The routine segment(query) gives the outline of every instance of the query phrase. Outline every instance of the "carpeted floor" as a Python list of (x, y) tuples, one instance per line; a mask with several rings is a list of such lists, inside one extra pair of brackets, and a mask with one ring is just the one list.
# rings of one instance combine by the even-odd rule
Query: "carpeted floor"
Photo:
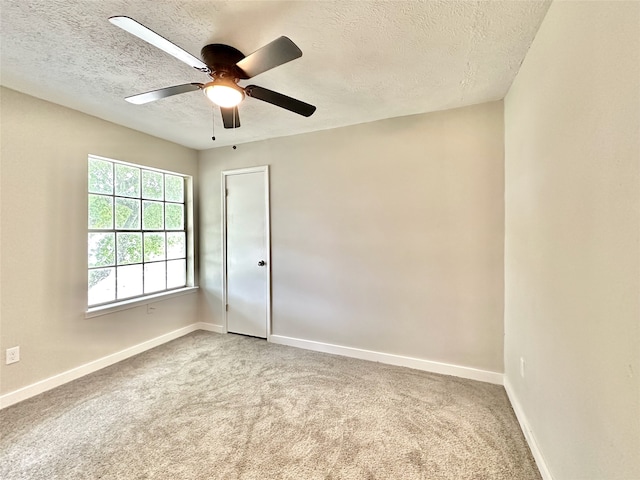
[(540, 479), (539, 474), (503, 388), (495, 385), (291, 348), (241, 336), (196, 332), (21, 403), (0, 411), (0, 476), (3, 480), (148, 479), (296, 479), (387, 479), (396, 480), (429, 479)]

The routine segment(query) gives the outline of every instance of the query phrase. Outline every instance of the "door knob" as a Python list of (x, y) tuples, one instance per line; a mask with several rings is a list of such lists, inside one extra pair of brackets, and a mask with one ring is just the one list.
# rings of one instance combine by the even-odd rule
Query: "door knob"
[(265, 266), (266, 264), (267, 263), (263, 260), (261, 260), (258, 262), (258, 266)]

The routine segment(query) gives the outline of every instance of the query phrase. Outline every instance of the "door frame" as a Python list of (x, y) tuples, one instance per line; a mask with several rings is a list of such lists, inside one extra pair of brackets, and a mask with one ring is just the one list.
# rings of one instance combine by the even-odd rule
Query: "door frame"
[(224, 334), (228, 332), (227, 311), (228, 298), (227, 259), (227, 177), (234, 175), (239, 175), (251, 173), (264, 173), (265, 191), (266, 256), (267, 270), (266, 321), (267, 341), (270, 341), (271, 333), (271, 255), (270, 232), (270, 206), (269, 175), (269, 165), (259, 166), (221, 171), (221, 194), (222, 216), (221, 220), (222, 226), (222, 300), (222, 313)]

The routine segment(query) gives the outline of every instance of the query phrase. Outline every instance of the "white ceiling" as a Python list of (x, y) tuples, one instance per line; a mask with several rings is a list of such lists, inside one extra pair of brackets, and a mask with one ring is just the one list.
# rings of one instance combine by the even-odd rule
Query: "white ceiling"
[[(77, 0), (0, 0), (1, 82), (4, 86), (196, 149), (209, 148), (344, 126), (387, 118), (447, 109), (500, 99), (506, 94), (549, 6), (550, 0), (464, 1), (442, 0), (420, 1), (345, 1)], [(247, 81), (288, 95), (317, 106), (317, 112), (309, 119), (248, 97), (239, 107), (242, 128), (224, 131), (218, 111), (215, 115), (215, 142), (211, 141), (213, 108), (198, 90), (144, 105), (132, 105), (123, 100), (125, 96), (182, 83), (208, 81), (208, 77), (109, 23), (108, 16), (128, 15), (198, 57), (201, 47), (209, 43), (226, 43), (239, 49), (246, 55), (283, 34), (290, 38), (303, 50), (303, 57)]]

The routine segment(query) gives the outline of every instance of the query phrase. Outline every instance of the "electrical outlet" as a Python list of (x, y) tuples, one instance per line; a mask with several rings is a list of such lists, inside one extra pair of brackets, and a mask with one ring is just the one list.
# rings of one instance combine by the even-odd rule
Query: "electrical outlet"
[(520, 374), (523, 379), (525, 376), (525, 361), (523, 357), (520, 357)]
[(20, 359), (20, 348), (21, 347), (17, 346), (16, 347), (8, 348), (6, 351), (6, 365), (18, 362)]

